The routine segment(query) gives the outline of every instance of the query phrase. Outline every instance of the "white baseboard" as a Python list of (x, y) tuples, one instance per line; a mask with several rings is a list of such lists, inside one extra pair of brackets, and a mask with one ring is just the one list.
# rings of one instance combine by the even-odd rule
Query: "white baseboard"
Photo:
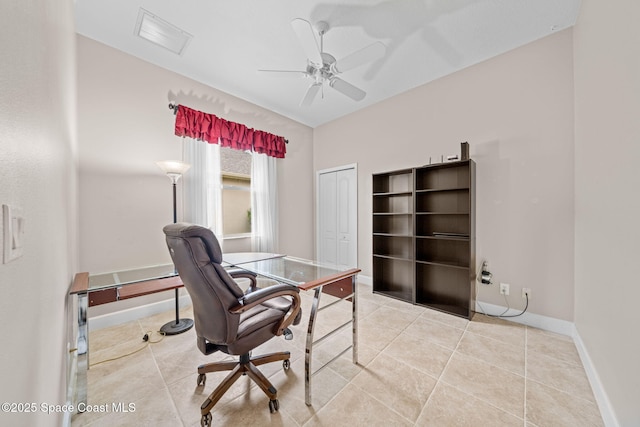
[(602, 417), (606, 427), (619, 427), (620, 425), (615, 415), (614, 411), (607, 394), (602, 384), (598, 374), (586, 349), (585, 345), (576, 329), (574, 327), (574, 332), (573, 339), (590, 383)]
[[(175, 298), (171, 298), (165, 300), (143, 305), (89, 318), (88, 325), (90, 331), (97, 330), (108, 327), (117, 325), (149, 316), (171, 310), (175, 310)], [(185, 294), (179, 296), (179, 307), (183, 307), (191, 305), (191, 300), (189, 294)]]
[(357, 277), (357, 281), (358, 283), (370, 286), (372, 286), (373, 281), (371, 276), (361, 275), (363, 274), (358, 274)]
[[(560, 334), (573, 337), (575, 331), (575, 327), (573, 322), (563, 320), (528, 312), (526, 312), (520, 316), (505, 318), (506, 320)], [(501, 314), (510, 315), (520, 314), (521, 310), (511, 309), (504, 313), (507, 308), (502, 306), (494, 305), (486, 302), (476, 301), (476, 312), (495, 315)]]
[[(528, 312), (525, 312), (522, 316), (504, 319), (511, 321), (572, 337), (575, 332), (575, 327), (573, 323), (568, 321), (553, 318)], [(475, 308), (477, 313), (499, 314), (503, 313), (509, 315), (519, 314), (520, 310), (511, 309), (505, 313), (506, 307), (500, 306), (478, 301)], [(372, 286), (373, 281), (371, 276), (358, 274), (357, 279), (358, 283), (363, 285)]]

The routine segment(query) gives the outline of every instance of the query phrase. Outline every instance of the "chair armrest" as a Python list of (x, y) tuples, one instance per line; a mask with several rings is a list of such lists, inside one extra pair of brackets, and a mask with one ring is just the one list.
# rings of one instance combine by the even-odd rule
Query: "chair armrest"
[(256, 274), (240, 268), (232, 268), (227, 270), (227, 273), (234, 279), (240, 278), (244, 278), (249, 279), (251, 283), (247, 291), (248, 293), (256, 291), (258, 289), (257, 284)]
[(279, 284), (260, 289), (245, 295), (238, 300), (238, 304), (230, 309), (230, 313), (239, 314), (244, 312), (255, 306), (274, 298), (281, 297), (292, 297), (292, 303), (291, 308), (278, 326), (276, 331), (276, 335), (281, 335), (286, 328), (292, 324), (301, 308), (301, 302), (298, 288), (294, 286), (279, 283)]
[(238, 304), (230, 309), (230, 312), (234, 314), (240, 314), (257, 305), (274, 298), (282, 296), (289, 296), (299, 298), (299, 290), (297, 287), (280, 283), (266, 288), (261, 288), (254, 292), (245, 295), (238, 300)]

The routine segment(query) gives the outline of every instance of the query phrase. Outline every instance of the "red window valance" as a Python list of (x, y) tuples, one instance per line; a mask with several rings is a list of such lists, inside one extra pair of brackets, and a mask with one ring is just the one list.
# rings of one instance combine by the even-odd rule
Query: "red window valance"
[(275, 158), (284, 158), (286, 153), (286, 142), (284, 137), (262, 131), (249, 128), (242, 124), (228, 121), (213, 115), (189, 108), (178, 104), (175, 125), (175, 136), (188, 137), (215, 144), (219, 143), (223, 147), (229, 147), (240, 150), (252, 150), (258, 153), (264, 153)]

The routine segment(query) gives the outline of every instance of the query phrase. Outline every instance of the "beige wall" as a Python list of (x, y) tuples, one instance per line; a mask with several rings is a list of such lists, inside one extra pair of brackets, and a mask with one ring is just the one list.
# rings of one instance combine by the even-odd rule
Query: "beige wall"
[[(532, 288), (530, 312), (565, 320), (573, 321), (573, 97), (572, 32), (566, 30), (392, 98), (338, 120), (314, 129), (314, 170), (358, 162), (359, 236), (358, 242), (359, 264), (365, 274), (371, 275), (371, 174), (395, 169), (429, 164), (429, 157), (460, 153), (460, 142), (469, 141), (471, 156), (477, 163), (477, 260), (487, 259), (496, 282), (505, 282), (511, 285), (510, 305), (522, 308), (521, 287)], [(479, 300), (502, 305), (506, 305), (496, 285), (480, 287)]]
[(640, 288), (637, 271), (640, 235), (640, 176), (638, 172), (640, 161), (640, 36), (637, 20), (640, 15), (640, 3), (634, 0), (618, 0), (611, 2), (583, 0), (581, 13), (574, 31), (575, 73), (575, 188), (575, 230), (576, 326), (610, 400), (620, 426), (640, 426), (640, 368), (638, 362), (640, 341), (637, 327), (640, 323)]
[[(0, 402), (64, 404), (66, 398), (68, 341), (69, 311), (66, 304), (68, 290), (77, 267), (77, 213), (76, 190), (75, 47), (73, 3), (69, 1), (26, 3), (20, 0), (3, 0), (0, 15), (0, 95), (0, 204), (8, 204), (22, 208), (25, 221), (23, 256), (7, 264), (0, 264), (2, 347), (0, 354)], [(2, 412), (0, 416), (0, 425), (61, 426), (64, 414), (10, 414)]]
[(167, 106), (170, 100), (266, 131), (285, 136), (289, 140), (287, 158), (278, 161), (278, 180), (280, 199), (279, 222), (288, 226), (281, 227), (280, 251), (305, 257), (313, 256), (312, 238), (304, 239), (312, 227), (312, 136), (310, 128), (217, 90), (140, 60), (82, 36), (78, 36), (78, 82), (80, 185), (80, 268), (93, 273), (170, 262), (161, 228), (172, 220), (171, 193), (170, 183), (153, 162), (160, 160), (181, 158), (183, 140), (173, 135), (174, 116)]

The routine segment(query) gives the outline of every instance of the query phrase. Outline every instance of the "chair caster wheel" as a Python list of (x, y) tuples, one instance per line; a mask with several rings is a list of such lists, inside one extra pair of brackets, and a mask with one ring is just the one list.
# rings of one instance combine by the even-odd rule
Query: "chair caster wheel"
[(212, 416), (210, 412), (209, 412), (201, 417), (201, 427), (211, 427), (212, 423)]
[(290, 361), (289, 359), (285, 359), (283, 362), (283, 367), (285, 371), (289, 370), (290, 368)]
[(197, 386), (204, 386), (206, 382), (206, 375), (204, 374), (199, 374), (197, 378)]
[(271, 413), (277, 412), (279, 409), (279, 401), (276, 399), (269, 401), (269, 408)]
[(283, 332), (283, 337), (284, 335), (285, 340), (292, 340), (293, 338), (293, 333), (289, 328), (285, 328)]

